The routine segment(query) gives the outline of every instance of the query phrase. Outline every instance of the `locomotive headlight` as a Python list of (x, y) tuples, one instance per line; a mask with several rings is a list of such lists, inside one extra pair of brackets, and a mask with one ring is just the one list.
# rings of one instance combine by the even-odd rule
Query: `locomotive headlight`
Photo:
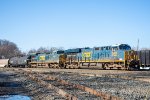
[(119, 58), (119, 60), (124, 60), (121, 58)]
[(26, 62), (26, 60), (23, 61)]

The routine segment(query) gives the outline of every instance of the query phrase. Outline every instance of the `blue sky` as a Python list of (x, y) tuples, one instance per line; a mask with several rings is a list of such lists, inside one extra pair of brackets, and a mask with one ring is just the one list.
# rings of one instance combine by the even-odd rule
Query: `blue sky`
[(6, 39), (16, 43), (21, 50), (26, 51), (34, 48), (36, 49), (42, 46), (45, 47), (64, 47), (65, 49), (69, 48), (82, 47), (89, 47), (110, 45), (122, 43), (127, 43), (133, 47), (137, 47), (137, 40), (140, 39), (140, 48), (147, 47), (145, 48), (150, 48), (150, 0), (0, 0), (0, 39)]

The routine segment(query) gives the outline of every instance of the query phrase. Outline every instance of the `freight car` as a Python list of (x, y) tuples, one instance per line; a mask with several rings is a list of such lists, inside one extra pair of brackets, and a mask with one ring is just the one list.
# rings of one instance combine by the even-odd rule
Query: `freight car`
[(139, 60), (139, 65), (141, 69), (150, 69), (150, 50), (140, 50), (142, 51), (137, 51), (137, 55)]
[(31, 56), (24, 56), (22, 57), (13, 57), (8, 60), (8, 67), (29, 67), (30, 57)]

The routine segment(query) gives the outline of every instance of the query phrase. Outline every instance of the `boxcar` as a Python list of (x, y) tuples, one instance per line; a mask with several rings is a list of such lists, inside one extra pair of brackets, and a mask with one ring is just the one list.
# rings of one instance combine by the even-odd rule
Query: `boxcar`
[(149, 67), (150, 69), (150, 50), (140, 50), (142, 51), (137, 51), (137, 53), (139, 61), (140, 67), (144, 67), (142, 68), (146, 67)]

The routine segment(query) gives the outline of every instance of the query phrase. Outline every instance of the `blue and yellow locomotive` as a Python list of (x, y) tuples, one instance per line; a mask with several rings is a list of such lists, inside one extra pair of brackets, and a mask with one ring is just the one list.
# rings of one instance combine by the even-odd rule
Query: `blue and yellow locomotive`
[(59, 68), (59, 54), (56, 53), (58, 52), (55, 52), (51, 53), (38, 53), (30, 54), (31, 58), (30, 65), (30, 67), (39, 67), (37, 66), (44, 67), (55, 68)]
[(63, 54), (64, 55), (63, 59), (64, 57), (63, 61), (59, 61), (64, 63), (64, 67), (67, 68), (78, 68), (84, 66), (89, 66), (87, 67), (94, 66), (100, 66), (104, 69), (123, 69), (138, 68), (138, 60), (136, 54), (136, 52), (132, 50), (130, 46), (126, 44), (119, 44), (121, 45), (107, 46), (100, 47), (88, 48), (83, 48), (71, 49), (65, 50)]

